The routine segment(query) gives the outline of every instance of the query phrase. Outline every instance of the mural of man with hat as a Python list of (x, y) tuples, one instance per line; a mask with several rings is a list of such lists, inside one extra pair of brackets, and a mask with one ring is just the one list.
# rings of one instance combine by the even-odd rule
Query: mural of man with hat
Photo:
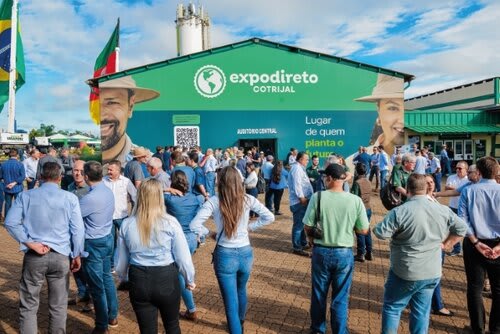
[(404, 141), (404, 98), (403, 79), (383, 74), (378, 74), (376, 86), (372, 89), (372, 95), (361, 97), (354, 100), (364, 102), (373, 102), (377, 104), (378, 116), (370, 142), (370, 145), (383, 145), (386, 152), (393, 153), (395, 146), (403, 145)]
[(133, 146), (132, 141), (126, 133), (127, 124), (133, 113), (134, 104), (152, 100), (158, 98), (160, 93), (154, 90), (140, 87), (137, 87), (135, 82), (130, 75), (119, 78), (103, 82), (99, 84), (99, 93), (101, 117), (101, 121), (100, 126), (101, 130), (102, 152), (102, 159), (104, 164), (112, 160), (118, 160), (124, 164), (127, 156)]

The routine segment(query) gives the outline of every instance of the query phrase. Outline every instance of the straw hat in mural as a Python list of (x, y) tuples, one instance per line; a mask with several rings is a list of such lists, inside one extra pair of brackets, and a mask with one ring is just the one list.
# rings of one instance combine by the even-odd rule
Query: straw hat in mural
[(366, 102), (376, 102), (381, 99), (404, 98), (403, 79), (383, 74), (378, 74), (376, 86), (373, 89), (371, 95), (366, 96), (355, 99), (355, 101)]
[(159, 97), (160, 93), (154, 90), (146, 88), (137, 87), (135, 82), (130, 75), (119, 78), (99, 83), (99, 88), (103, 89), (104, 88), (115, 88), (130, 89), (134, 91), (135, 97), (135, 103), (143, 102), (155, 99), (155, 98)]

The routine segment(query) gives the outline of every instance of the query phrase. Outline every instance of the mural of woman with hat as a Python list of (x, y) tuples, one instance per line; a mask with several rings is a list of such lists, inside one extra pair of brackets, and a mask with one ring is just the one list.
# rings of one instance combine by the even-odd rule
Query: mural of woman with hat
[(366, 96), (355, 99), (356, 101), (365, 102), (372, 102), (377, 104), (377, 109), (378, 115), (369, 144), (374, 146), (383, 145), (387, 154), (392, 154), (396, 146), (403, 145), (404, 141), (404, 83), (403, 79), (383, 74), (378, 74), (376, 86), (373, 89), (371, 95)]
[(101, 82), (99, 86), (101, 143), (102, 141), (102, 159), (104, 164), (114, 159), (119, 160), (123, 165), (126, 161), (126, 157), (134, 145), (129, 137), (126, 133), (128, 119), (132, 117), (134, 104), (149, 101), (158, 98), (160, 93), (154, 90), (140, 87), (137, 87), (135, 82), (130, 75), (119, 78)]

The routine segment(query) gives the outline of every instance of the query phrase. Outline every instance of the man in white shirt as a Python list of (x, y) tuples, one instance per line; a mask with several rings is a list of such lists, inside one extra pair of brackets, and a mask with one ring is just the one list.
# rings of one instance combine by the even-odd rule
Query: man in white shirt
[[(116, 249), (116, 237), (119, 230), (124, 219), (128, 217), (129, 213), (129, 201), (131, 208), (135, 202), (136, 204), (137, 194), (137, 190), (130, 180), (121, 174), (121, 162), (118, 160), (111, 160), (108, 164), (108, 174), (103, 179), (103, 183), (112, 191), (114, 196), (115, 208), (113, 214), (113, 225), (112, 232), (114, 240), (114, 244)], [(114, 268), (115, 258), (117, 254), (115, 251), (111, 259), (111, 267)], [(123, 282), (121, 282), (119, 288), (124, 286)]]
[(421, 151), (417, 149), (415, 152), (416, 160), (415, 167), (413, 173), (418, 174), (424, 175), (426, 174), (427, 160), (426, 158), (422, 156)]
[(203, 159), (203, 164), (198, 164), (203, 168), (205, 175), (206, 189), (210, 197), (215, 195), (215, 188), (216, 170), (218, 165), (217, 160), (214, 156), (213, 151), (210, 147), (206, 151), (204, 161)]
[(441, 168), (439, 159), (435, 156), (433, 152), (429, 152), (428, 157), (429, 155), (429, 164), (430, 172), (432, 175), (434, 179), (436, 188), (436, 192), (440, 192), (441, 190), (441, 176), (442, 178), (441, 172)]
[[(468, 165), (466, 161), (459, 161), (456, 166), (456, 174), (450, 175), (446, 182), (445, 190), (454, 190), (469, 182), (467, 174), (468, 169)], [(455, 213), (458, 214), (458, 208), (460, 196), (453, 196), (455, 197), (450, 197), (449, 204), (450, 209)], [(462, 244), (458, 243), (454, 245), (454, 246), (452, 251), (446, 254), (450, 256), (455, 256), (461, 254), (461, 245)]]
[(34, 149), (30, 151), (30, 157), (24, 160), (23, 163), (25, 170), (26, 178), (28, 189), (29, 190), (34, 188), (36, 183), (36, 176), (38, 167), (38, 163), (40, 155), (40, 152), (36, 149)]

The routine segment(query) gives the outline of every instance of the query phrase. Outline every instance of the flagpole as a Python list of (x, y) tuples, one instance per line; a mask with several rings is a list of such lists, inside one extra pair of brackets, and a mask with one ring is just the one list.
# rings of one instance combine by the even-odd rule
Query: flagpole
[(120, 54), (119, 39), (119, 32), (120, 22), (120, 18), (117, 19), (118, 33), (118, 41), (116, 49), (115, 47), (116, 55), (116, 72), (119, 72), (119, 58)]
[(9, 84), (9, 105), (8, 124), (7, 133), (15, 133), (15, 101), (16, 79), (16, 58), (17, 36), (17, 8), (18, 0), (13, 0), (12, 12), (11, 21), (11, 32), (10, 55), (10, 61)]

